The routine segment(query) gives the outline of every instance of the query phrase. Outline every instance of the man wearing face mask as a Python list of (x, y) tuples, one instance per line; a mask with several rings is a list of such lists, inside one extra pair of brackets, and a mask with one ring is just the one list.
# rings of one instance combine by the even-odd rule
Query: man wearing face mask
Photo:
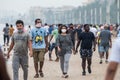
[[(44, 62), (44, 58), (45, 54), (48, 50), (48, 40), (47, 33), (44, 27), (42, 27), (42, 23), (41, 19), (36, 19), (35, 22), (35, 26), (31, 31), (32, 41), (33, 55), (34, 62), (34, 66), (36, 73), (34, 77), (34, 78), (38, 78), (39, 76), (40, 73), (41, 78), (42, 77), (44, 77), (43, 71), (42, 70)], [(38, 71), (38, 63), (40, 68)], [(39, 74), (37, 73), (39, 72)]]
[(13, 80), (19, 80), (18, 77), (19, 74), (18, 73), (20, 64), (23, 70), (24, 74), (23, 77), (25, 78), (22, 80), (27, 80), (28, 76), (28, 47), (30, 52), (29, 54), (32, 58), (32, 43), (31, 38), (29, 34), (30, 33), (28, 33), (23, 30), (24, 28), (24, 24), (22, 20), (17, 20), (16, 22), (17, 30), (19, 30), (14, 33), (13, 34), (11, 39), (11, 43), (10, 46), (7, 56), (8, 59), (10, 57), (10, 53), (14, 46), (14, 51), (12, 64), (13, 70)]

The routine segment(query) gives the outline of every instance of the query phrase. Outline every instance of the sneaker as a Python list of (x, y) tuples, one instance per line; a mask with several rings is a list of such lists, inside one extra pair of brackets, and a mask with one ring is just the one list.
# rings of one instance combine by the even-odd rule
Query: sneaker
[(85, 76), (86, 74), (85, 70), (83, 73), (82, 71), (82, 75)]
[(59, 58), (56, 58), (55, 62), (59, 62)]
[(88, 67), (88, 72), (91, 73), (91, 67)]
[(53, 61), (50, 57), (49, 61)]
[(102, 64), (102, 60), (98, 63)]
[(63, 77), (61, 78), (68, 78), (70, 76), (66, 74), (61, 76)]
[(106, 60), (105, 63), (108, 63), (108, 60)]
[(44, 76), (43, 72), (39, 72), (41, 77), (45, 77)]
[(7, 45), (8, 46), (9, 46), (8, 42)]
[(39, 74), (35, 74), (34, 78), (39, 78)]

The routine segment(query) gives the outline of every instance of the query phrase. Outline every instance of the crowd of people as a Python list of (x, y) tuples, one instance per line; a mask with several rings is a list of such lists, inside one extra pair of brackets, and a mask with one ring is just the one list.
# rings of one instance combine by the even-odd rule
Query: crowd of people
[[(110, 57), (110, 62), (106, 75), (105, 80), (113, 80), (118, 64), (119, 62), (120, 64), (120, 53), (119, 55), (120, 47), (119, 43), (120, 41), (119, 39), (120, 35), (120, 26), (118, 25), (106, 25), (108, 24), (99, 25), (85, 24), (77, 25), (71, 24), (73, 23), (66, 25), (62, 24), (54, 25), (56, 24), (50, 25), (49, 26), (46, 22), (45, 25), (42, 25), (42, 20), (38, 18), (38, 19), (35, 20), (35, 25), (32, 29), (30, 25), (28, 30), (25, 30), (24, 26), (24, 22), (21, 20), (17, 20), (16, 23), (16, 31), (14, 31), (14, 29), (12, 25), (10, 25), (10, 29), (8, 23), (6, 23), (6, 27), (3, 29), (4, 35), (4, 47), (6, 44), (6, 38), (7, 40), (7, 47), (9, 44), (9, 38), (11, 38), (10, 45), (7, 55), (7, 59), (9, 59), (10, 58), (11, 50), (13, 50), (13, 59), (12, 63), (13, 73), (13, 80), (19, 80), (18, 77), (19, 72), (18, 71), (20, 66), (22, 67), (23, 71), (23, 76), (24, 80), (27, 80), (28, 78), (28, 50), (29, 52), (29, 56), (32, 57), (33, 57), (35, 72), (34, 78), (44, 77), (44, 73), (43, 69), (45, 60), (45, 53), (49, 52), (49, 61), (53, 61), (52, 57), (53, 49), (55, 49), (56, 58), (55, 61), (58, 62), (60, 61), (60, 66), (63, 78), (67, 78), (69, 77), (68, 72), (69, 66), (69, 62), (72, 52), (75, 56), (77, 54), (75, 53), (80, 53), (80, 56), (82, 60), (82, 71), (83, 69), (82, 75), (85, 76), (86, 74), (86, 60), (87, 62), (87, 67), (88, 73), (92, 73), (92, 69), (91, 67), (92, 63), (92, 59), (93, 53), (96, 49), (96, 44), (98, 47), (98, 52), (100, 56), (100, 62), (98, 63), (102, 64), (103, 62), (104, 56), (106, 56), (105, 62), (108, 63), (109, 52), (109, 48), (111, 48), (113, 49)], [(112, 36), (117, 36), (117, 40), (116, 41), (112, 48), (112, 41)], [(0, 79), (4, 80), (2, 77), (5, 77), (1, 75), (0, 75)], [(114, 34), (114, 31), (116, 31), (116, 34)], [(4, 79), (7, 80), (11, 80), (9, 78), (8, 79)], [(77, 48), (80, 47), (80, 49)], [(2, 54), (2, 49), (1, 52)], [(1, 66), (0, 67), (1, 68), (2, 68)], [(1, 69), (0, 70), (1, 73)]]

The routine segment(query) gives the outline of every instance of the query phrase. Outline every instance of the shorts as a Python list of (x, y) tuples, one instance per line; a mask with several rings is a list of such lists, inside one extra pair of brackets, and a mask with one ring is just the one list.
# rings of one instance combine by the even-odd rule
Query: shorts
[(80, 49), (80, 52), (81, 58), (88, 57), (92, 57), (92, 49)]
[(102, 52), (107, 52), (109, 50), (109, 46), (101, 46), (100, 44), (99, 51)]
[(33, 50), (33, 55), (34, 63), (43, 62), (44, 60), (45, 53), (45, 49), (40, 49), (39, 51), (35, 50)]

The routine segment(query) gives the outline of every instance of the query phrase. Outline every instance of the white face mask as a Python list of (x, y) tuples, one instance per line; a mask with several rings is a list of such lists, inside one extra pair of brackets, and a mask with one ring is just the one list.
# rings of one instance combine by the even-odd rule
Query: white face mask
[(41, 23), (39, 23), (35, 25), (37, 26), (35, 27), (39, 27), (37, 28), (41, 27)]
[(64, 33), (68, 30), (65, 29), (60, 30)]

